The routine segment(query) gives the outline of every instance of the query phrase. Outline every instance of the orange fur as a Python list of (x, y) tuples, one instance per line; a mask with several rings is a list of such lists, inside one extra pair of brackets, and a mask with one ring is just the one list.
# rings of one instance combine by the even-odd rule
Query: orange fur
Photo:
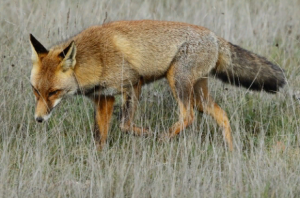
[(224, 137), (228, 145), (230, 151), (232, 151), (233, 147), (231, 131), (229, 120), (225, 111), (220, 108), (214, 101), (210, 95), (209, 95), (207, 82), (207, 78), (203, 78), (205, 79), (201, 79), (195, 84), (195, 88), (194, 93), (195, 91), (196, 106), (200, 112), (202, 112), (206, 113), (210, 115), (215, 119), (219, 126), (223, 128)]
[(95, 107), (96, 111), (95, 120), (97, 124), (96, 127), (98, 126), (99, 128), (99, 130), (95, 130), (95, 132), (94, 133), (98, 150), (99, 150), (105, 145), (107, 137), (108, 131), (109, 131), (110, 123), (113, 111), (113, 106), (115, 99), (114, 97), (110, 96), (102, 96), (98, 98), (96, 98), (94, 99)]
[(185, 23), (162, 21), (144, 20), (140, 21), (123, 21), (108, 23), (101, 26), (90, 27), (67, 41), (48, 50), (31, 35), (30, 39), (31, 43), (33, 68), (31, 74), (31, 82), (37, 101), (35, 114), (36, 120), (40, 122), (49, 118), (51, 111), (60, 101), (66, 95), (82, 94), (88, 97), (95, 102), (96, 140), (100, 135), (99, 148), (103, 146), (106, 140), (113, 109), (114, 95), (119, 94), (124, 94), (123, 113), (121, 128), (123, 132), (132, 132), (137, 135), (149, 134), (148, 130), (134, 125), (133, 120), (142, 85), (157, 79), (166, 77), (179, 106), (179, 120), (168, 129), (167, 137), (173, 137), (192, 123), (194, 116), (194, 107), (212, 116), (223, 130), (225, 139), (231, 151), (233, 147), (230, 125), (226, 114), (213, 100), (209, 95), (207, 84), (207, 78), (211, 73), (227, 82), (231, 82), (255, 89), (264, 89), (269, 92), (276, 91), (284, 84), (283, 73), (278, 66), (255, 54), (230, 43), (219, 37), (206, 28)]

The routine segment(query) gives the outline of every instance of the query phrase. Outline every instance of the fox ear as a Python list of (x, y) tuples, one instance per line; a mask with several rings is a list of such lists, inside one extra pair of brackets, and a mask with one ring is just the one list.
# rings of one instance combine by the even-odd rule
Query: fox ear
[(32, 50), (32, 54), (31, 58), (33, 62), (36, 62), (41, 56), (42, 55), (48, 54), (49, 51), (31, 34), (30, 35), (30, 41)]
[(76, 46), (74, 41), (72, 41), (69, 45), (69, 46), (64, 49), (59, 55), (59, 57), (63, 59), (62, 62), (62, 67), (64, 71), (65, 71), (71, 68), (74, 69), (74, 68), (76, 64), (76, 58), (75, 60), (76, 52)]

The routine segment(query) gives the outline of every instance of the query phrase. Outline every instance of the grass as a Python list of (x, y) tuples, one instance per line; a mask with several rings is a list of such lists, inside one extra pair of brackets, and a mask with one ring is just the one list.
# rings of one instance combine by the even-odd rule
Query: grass
[[(0, 5), (0, 167), (0, 197), (300, 197), (300, 168), (299, 101), (292, 96), (299, 91), (300, 35), (298, 13), (300, 5), (298, 0), (290, 0), (288, 4), (285, 0), (253, 1), (216, 1), (177, 0), (151, 1), (126, 0), (122, 1), (73, 1), (1, 0)], [(207, 27), (223, 38), (262, 55), (281, 66), (285, 71), (288, 83), (278, 94), (272, 95), (262, 92), (254, 92), (222, 84), (218, 80), (210, 79), (211, 93), (219, 105), (225, 109), (229, 116), (233, 133), (235, 152), (229, 153), (224, 145), (220, 129), (211, 117), (198, 112), (194, 124), (168, 143), (157, 142), (154, 137), (143, 138), (122, 134), (119, 128), (120, 98), (117, 100), (107, 146), (100, 153), (96, 151), (92, 137), (93, 123), (93, 107), (87, 99), (80, 97), (69, 98), (61, 103), (48, 123), (38, 124), (34, 121), (34, 98), (29, 82), (31, 66), (30, 58), (29, 33), (32, 33), (48, 47), (74, 34), (91, 25), (122, 19), (149, 19), (182, 21)], [(143, 126), (149, 126), (157, 135), (177, 120), (177, 106), (164, 80), (144, 86), (135, 122)]]

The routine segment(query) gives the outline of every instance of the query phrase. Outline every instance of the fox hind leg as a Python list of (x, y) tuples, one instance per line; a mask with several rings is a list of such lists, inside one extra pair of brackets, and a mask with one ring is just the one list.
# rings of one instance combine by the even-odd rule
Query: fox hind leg
[[(160, 138), (162, 139), (171, 138), (177, 135), (178, 134), (189, 125), (193, 122), (194, 117), (193, 104), (194, 101), (193, 96), (192, 82), (190, 78), (187, 77), (189, 76), (180, 76), (180, 77), (175, 74), (179, 71), (177, 71), (176, 64), (172, 65), (174, 66), (171, 66), (167, 74), (167, 79), (171, 88), (173, 94), (178, 103), (179, 107), (179, 120), (171, 126), (168, 130), (168, 134), (165, 135)], [(182, 74), (182, 70), (178, 73)]]
[(208, 114), (214, 118), (219, 126), (222, 127), (225, 140), (228, 145), (230, 151), (232, 151), (233, 147), (231, 131), (229, 120), (226, 113), (219, 105), (215, 103), (211, 96), (209, 94), (207, 83), (207, 78), (202, 78), (195, 83), (194, 88), (195, 101), (196, 103), (195, 105), (199, 111)]

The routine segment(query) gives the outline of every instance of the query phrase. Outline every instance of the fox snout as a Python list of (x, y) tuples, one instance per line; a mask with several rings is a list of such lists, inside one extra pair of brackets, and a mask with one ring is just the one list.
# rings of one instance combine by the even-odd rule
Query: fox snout
[(37, 117), (36, 120), (37, 122), (41, 123), (45, 120), (41, 117)]
[(34, 116), (36, 121), (40, 123), (44, 122), (42, 121), (47, 121), (51, 116), (53, 108), (60, 102), (60, 99), (58, 99), (54, 101), (54, 104), (53, 104), (49, 101), (48, 103), (43, 100), (41, 100), (37, 101), (36, 107), (35, 110), (35, 114)]
[(47, 121), (51, 116), (51, 112), (49, 113), (44, 114), (46, 115), (41, 115), (38, 113), (34, 114), (36, 115), (34, 116), (36, 121), (40, 123), (44, 122), (42, 121)]

